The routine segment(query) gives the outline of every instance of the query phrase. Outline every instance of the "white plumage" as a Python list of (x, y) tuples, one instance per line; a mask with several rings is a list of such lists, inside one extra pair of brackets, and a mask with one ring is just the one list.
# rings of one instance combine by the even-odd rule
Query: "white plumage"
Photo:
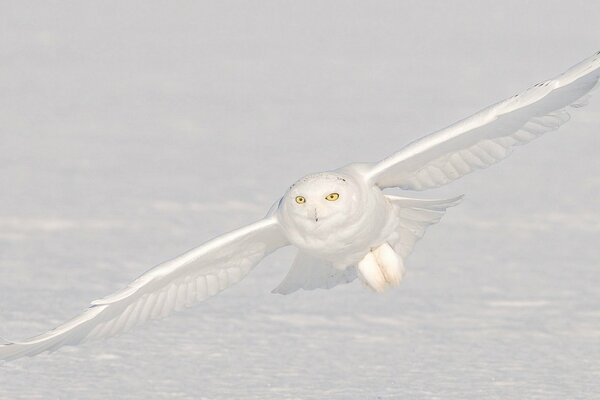
[(239, 281), (267, 255), (283, 246), (293, 245), (299, 249), (288, 275), (273, 292), (286, 294), (302, 289), (328, 288), (360, 278), (366, 285), (379, 292), (400, 282), (404, 272), (404, 261), (428, 226), (439, 221), (447, 208), (456, 205), (461, 199), (425, 200), (384, 195), (382, 189), (394, 187), (410, 190), (423, 190), (447, 184), (477, 169), (485, 168), (507, 157), (515, 148), (561, 126), (570, 120), (569, 109), (584, 106), (590, 93), (600, 79), (600, 51), (593, 56), (555, 78), (535, 85), (521, 93), (485, 109), (464, 120), (409, 144), (398, 152), (378, 163), (349, 165), (336, 171), (310, 175), (296, 182), (275, 205), (264, 219), (214, 239), (178, 257), (154, 267), (120, 291), (94, 302), (84, 313), (46, 333), (23, 341), (0, 343), (0, 359), (8, 360), (54, 350), (64, 345), (73, 345), (89, 339), (105, 338), (126, 331), (147, 320), (162, 317), (214, 295)]

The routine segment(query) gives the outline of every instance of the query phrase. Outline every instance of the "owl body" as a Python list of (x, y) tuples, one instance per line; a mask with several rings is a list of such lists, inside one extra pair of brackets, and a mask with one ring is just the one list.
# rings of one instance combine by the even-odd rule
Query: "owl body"
[(357, 167), (351, 165), (336, 171), (313, 174), (302, 178), (292, 185), (280, 201), (276, 214), (286, 233), (286, 238), (300, 250), (316, 258), (327, 262), (336, 269), (343, 270), (350, 266), (357, 265), (360, 260), (373, 249), (386, 242), (387, 238), (395, 232), (397, 223), (393, 206), (378, 187), (367, 184), (357, 171)]

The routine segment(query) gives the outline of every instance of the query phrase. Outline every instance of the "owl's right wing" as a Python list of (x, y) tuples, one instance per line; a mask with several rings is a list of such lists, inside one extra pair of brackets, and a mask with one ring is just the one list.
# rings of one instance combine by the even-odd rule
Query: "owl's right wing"
[(80, 315), (48, 332), (19, 342), (8, 342), (0, 344), (0, 360), (9, 360), (25, 356), (31, 356), (47, 351), (53, 351), (64, 345), (74, 345), (91, 339), (106, 338), (128, 330), (148, 320), (165, 317), (174, 310), (178, 310), (214, 295), (239, 281), (266, 256), (277, 249), (289, 244), (275, 216), (269, 216), (260, 221), (218, 237), (175, 258), (151, 269), (123, 289), (105, 298), (92, 302), (90, 307)]
[(510, 98), (489, 107), (467, 118), (439, 131), (412, 142), (396, 153), (378, 163), (372, 165), (363, 173), (366, 180), (382, 188), (395, 187), (411, 190), (422, 190), (438, 187), (451, 182), (475, 170), (485, 168), (507, 157), (515, 147), (530, 142), (545, 133), (559, 128), (570, 119), (569, 108), (576, 108), (585, 105), (588, 94), (597, 84), (600, 78), (600, 51), (555, 78), (538, 84)]

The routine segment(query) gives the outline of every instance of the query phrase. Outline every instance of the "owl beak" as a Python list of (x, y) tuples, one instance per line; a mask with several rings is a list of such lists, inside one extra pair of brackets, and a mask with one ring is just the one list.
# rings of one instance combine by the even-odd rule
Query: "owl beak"
[(318, 222), (319, 218), (318, 217), (318, 213), (316, 207), (314, 210), (314, 216), (315, 222)]

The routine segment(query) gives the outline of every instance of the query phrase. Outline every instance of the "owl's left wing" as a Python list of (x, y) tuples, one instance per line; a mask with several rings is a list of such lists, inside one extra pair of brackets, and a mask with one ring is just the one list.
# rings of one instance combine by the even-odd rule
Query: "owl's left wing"
[(411, 190), (422, 190), (438, 187), (451, 182), (477, 169), (485, 168), (507, 157), (515, 147), (529, 142), (547, 132), (557, 129), (570, 119), (569, 107), (577, 108), (586, 104), (588, 93), (596, 86), (600, 77), (600, 51), (593, 56), (580, 63), (553, 79), (537, 84), (521, 93), (485, 109), (436, 133), (431, 134), (411, 143), (393, 155), (369, 167), (364, 173), (365, 179), (381, 188), (394, 187)]
[(91, 339), (106, 338), (128, 330), (148, 320), (165, 317), (173, 311), (178, 310), (214, 295), (239, 281), (268, 254), (288, 243), (276, 218), (268, 216), (264, 219), (216, 238), (173, 259), (151, 269), (123, 289), (105, 298), (92, 302), (90, 307), (80, 315), (48, 332), (19, 342), (9, 342), (0, 344), (0, 360), (9, 360), (25, 356), (32, 356), (42, 352), (55, 350), (64, 345), (74, 345)]

